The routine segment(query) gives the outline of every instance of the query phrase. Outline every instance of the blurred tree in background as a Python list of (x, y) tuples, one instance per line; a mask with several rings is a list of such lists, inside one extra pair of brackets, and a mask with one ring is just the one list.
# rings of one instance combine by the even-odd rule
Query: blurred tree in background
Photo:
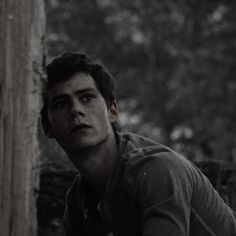
[(90, 0), (70, 1), (52, 0), (48, 2), (48, 34), (49, 56), (55, 56), (65, 51), (83, 51), (97, 58), (108, 67), (117, 80), (117, 92), (121, 113), (121, 126), (130, 130), (146, 135), (171, 146), (187, 155), (191, 159), (202, 159), (205, 157), (231, 161), (235, 158), (236, 114), (235, 108), (236, 102), (236, 14), (236, 4), (234, 0), (228, 1), (216, 0), (201, 1), (169, 0), (149, 1), (137, 0), (130, 1)]
[[(114, 1), (108, 0), (47, 0), (48, 46), (49, 59), (65, 51), (78, 51), (85, 52), (91, 56), (96, 58), (108, 68), (117, 80), (117, 94), (120, 110), (120, 124), (122, 129), (132, 131), (152, 138), (173, 148), (195, 162), (202, 163), (202, 169), (207, 175), (226, 201), (236, 207), (236, 198), (228, 199), (236, 194), (235, 166), (231, 163), (236, 162), (236, 49), (236, 0), (188, 0), (134, 0), (130, 1), (118, 0)], [(61, 152), (55, 149), (55, 144), (44, 144), (44, 148), (50, 147), (51, 151), (45, 154), (46, 159), (58, 163), (58, 157)]]

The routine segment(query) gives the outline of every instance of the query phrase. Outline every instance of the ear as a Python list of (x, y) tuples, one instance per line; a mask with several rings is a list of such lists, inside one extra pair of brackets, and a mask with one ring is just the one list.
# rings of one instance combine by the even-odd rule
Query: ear
[(48, 120), (44, 117), (45, 118), (41, 117), (41, 122), (42, 128), (44, 132), (45, 135), (49, 138), (54, 138), (54, 137), (51, 131), (50, 130), (50, 125)]
[(111, 123), (113, 123), (117, 121), (118, 119), (119, 110), (118, 109), (117, 102), (114, 100), (112, 103), (111, 107), (109, 109), (109, 118)]

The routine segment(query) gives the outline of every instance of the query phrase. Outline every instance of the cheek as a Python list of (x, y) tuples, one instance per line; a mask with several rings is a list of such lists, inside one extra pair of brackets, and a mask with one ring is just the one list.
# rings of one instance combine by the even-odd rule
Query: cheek
[(95, 111), (91, 113), (91, 116), (93, 120), (96, 125), (96, 126), (103, 127), (103, 128), (109, 125), (110, 121), (109, 120), (109, 115), (107, 111), (108, 110), (102, 109), (104, 110)]
[(102, 122), (105, 126), (107, 123), (110, 123), (109, 118), (109, 114), (107, 110), (108, 109), (103, 109), (105, 110), (101, 110), (98, 115), (101, 121), (101, 124)]

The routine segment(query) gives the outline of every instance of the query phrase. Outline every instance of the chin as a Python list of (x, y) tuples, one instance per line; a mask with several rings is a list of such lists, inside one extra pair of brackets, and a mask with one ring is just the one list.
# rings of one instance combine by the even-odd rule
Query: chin
[(76, 140), (75, 142), (71, 142), (69, 148), (69, 149), (78, 150), (90, 148), (94, 147), (104, 142), (104, 139), (95, 139), (94, 137), (90, 139), (87, 139), (87, 138), (83, 140), (84, 139)]

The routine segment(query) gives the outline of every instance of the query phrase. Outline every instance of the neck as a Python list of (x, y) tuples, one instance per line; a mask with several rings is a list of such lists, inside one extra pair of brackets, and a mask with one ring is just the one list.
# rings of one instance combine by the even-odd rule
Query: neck
[(88, 183), (98, 198), (101, 198), (105, 191), (108, 179), (111, 174), (113, 167), (114, 163), (116, 160), (118, 152), (116, 140), (114, 132), (113, 131), (109, 138), (103, 142), (95, 146), (84, 149), (72, 154), (68, 154), (70, 158), (83, 177)]

